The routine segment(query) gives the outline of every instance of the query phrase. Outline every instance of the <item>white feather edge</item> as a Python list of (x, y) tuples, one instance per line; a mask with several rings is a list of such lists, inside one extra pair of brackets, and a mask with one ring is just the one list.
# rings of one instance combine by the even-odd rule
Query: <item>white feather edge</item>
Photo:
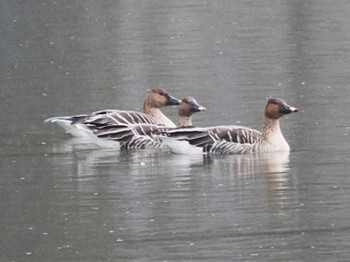
[(203, 150), (201, 147), (197, 147), (192, 145), (187, 141), (182, 140), (178, 140), (170, 137), (158, 135), (156, 136), (171, 149), (171, 151), (177, 154), (188, 155), (198, 155), (203, 154)]

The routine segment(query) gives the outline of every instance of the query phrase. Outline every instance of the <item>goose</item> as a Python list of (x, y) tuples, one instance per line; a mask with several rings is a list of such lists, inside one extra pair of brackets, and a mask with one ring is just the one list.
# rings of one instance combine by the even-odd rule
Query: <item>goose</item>
[(281, 98), (270, 98), (266, 104), (264, 116), (264, 126), (261, 132), (247, 127), (233, 125), (202, 128), (192, 128), (188, 127), (162, 130), (156, 134), (160, 140), (164, 142), (174, 153), (183, 154), (237, 154), (271, 152), (290, 151), (290, 147), (283, 135), (280, 128), (280, 118), (284, 115), (298, 111), (298, 109), (289, 105)]
[[(130, 149), (160, 148), (167, 147), (158, 138), (153, 135), (154, 132), (158, 132), (174, 128), (161, 125), (143, 123), (135, 124), (108, 124), (101, 126), (99, 122), (97, 123), (89, 120), (85, 122), (86, 126), (91, 130), (90, 134), (95, 143), (101, 147), (110, 147)], [(182, 99), (178, 109), (178, 120), (177, 125), (181, 127), (187, 127), (192, 126), (192, 115), (197, 112), (206, 111), (206, 108), (200, 105), (194, 98), (190, 96)]]
[(55, 123), (64, 128), (67, 132), (76, 137), (85, 137), (89, 136), (83, 123), (83, 122), (92, 121), (96, 124), (107, 125), (119, 123), (122, 124), (136, 124), (140, 123), (155, 124), (160, 124), (171, 127), (177, 126), (161, 112), (160, 108), (167, 106), (180, 104), (180, 100), (170, 95), (164, 90), (160, 88), (153, 88), (147, 95), (144, 100), (143, 107), (143, 113), (134, 111), (108, 109), (94, 112), (90, 115), (83, 114), (81, 115), (70, 116), (52, 117), (45, 120), (44, 122), (49, 123), (47, 122)]

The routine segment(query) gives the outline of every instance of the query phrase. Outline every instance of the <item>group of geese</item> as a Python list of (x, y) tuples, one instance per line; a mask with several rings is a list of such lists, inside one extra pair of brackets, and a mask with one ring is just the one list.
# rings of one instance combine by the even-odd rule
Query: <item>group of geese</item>
[[(285, 151), (289, 152), (290, 148), (281, 131), (279, 122), (281, 117), (289, 113), (298, 112), (297, 108), (290, 106), (281, 98), (270, 98), (267, 102), (264, 115), (264, 126), (261, 132), (247, 127), (232, 125), (205, 127), (193, 127), (192, 122), (192, 114), (198, 112), (207, 110), (192, 97), (186, 97), (180, 101), (161, 88), (153, 88), (144, 99), (143, 112), (130, 111), (109, 109), (95, 112), (89, 115), (79, 115), (50, 118), (44, 121), (55, 123), (62, 127), (69, 133), (76, 137), (87, 137), (101, 147), (107, 147), (131, 149), (160, 148), (166, 148), (178, 154), (230, 154), (263, 153)], [(161, 112), (160, 108), (178, 104), (178, 121), (176, 125)]]

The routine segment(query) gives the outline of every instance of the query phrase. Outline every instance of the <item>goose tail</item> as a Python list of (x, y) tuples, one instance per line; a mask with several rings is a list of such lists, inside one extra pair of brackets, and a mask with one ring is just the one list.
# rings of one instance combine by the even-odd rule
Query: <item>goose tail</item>
[(84, 125), (81, 123), (86, 117), (86, 115), (81, 115), (79, 116), (70, 116), (52, 117), (45, 120), (43, 121), (46, 123), (55, 123), (61, 127), (68, 133), (75, 137), (88, 137), (88, 136), (84, 130), (83, 132), (81, 128), (79, 128), (79, 125)]

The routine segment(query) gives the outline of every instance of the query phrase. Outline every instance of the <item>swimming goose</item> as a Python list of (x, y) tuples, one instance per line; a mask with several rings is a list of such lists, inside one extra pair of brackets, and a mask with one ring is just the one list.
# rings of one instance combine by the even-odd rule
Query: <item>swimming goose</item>
[(57, 123), (57, 124), (65, 129), (70, 134), (77, 137), (85, 137), (89, 135), (85, 131), (85, 127), (83, 123), (91, 121), (96, 124), (98, 123), (103, 126), (113, 124), (136, 124), (140, 123), (155, 124), (160, 124), (171, 127), (177, 126), (159, 110), (161, 107), (180, 104), (180, 100), (177, 99), (170, 95), (164, 90), (160, 88), (155, 88), (144, 98), (143, 109), (143, 113), (134, 111), (118, 110), (108, 109), (94, 112), (90, 115), (81, 115), (71, 116), (53, 117), (45, 120), (45, 122)]
[(181, 154), (196, 154), (201, 153), (224, 154), (238, 154), (258, 152), (270, 152), (289, 151), (290, 147), (283, 136), (281, 131), (279, 122), (281, 117), (287, 114), (298, 111), (297, 108), (290, 106), (281, 98), (270, 98), (267, 103), (264, 116), (264, 126), (262, 132), (242, 126), (222, 126), (203, 128), (188, 128), (168, 129), (163, 132), (159, 132), (158, 137), (171, 148), (173, 152)]
[[(92, 137), (95, 142), (102, 147), (121, 147), (127, 149), (163, 148), (166, 146), (157, 138), (152, 134), (155, 132), (159, 133), (161, 129), (162, 131), (173, 128), (162, 125), (146, 124), (142, 123), (138, 124), (109, 124), (101, 126), (98, 122), (96, 126), (94, 122), (89, 121), (87, 124), (88, 128), (92, 129), (93, 131)], [(204, 111), (207, 109), (199, 104), (193, 97), (187, 97), (182, 99), (178, 109), (178, 126), (192, 126), (192, 115), (196, 112)]]

